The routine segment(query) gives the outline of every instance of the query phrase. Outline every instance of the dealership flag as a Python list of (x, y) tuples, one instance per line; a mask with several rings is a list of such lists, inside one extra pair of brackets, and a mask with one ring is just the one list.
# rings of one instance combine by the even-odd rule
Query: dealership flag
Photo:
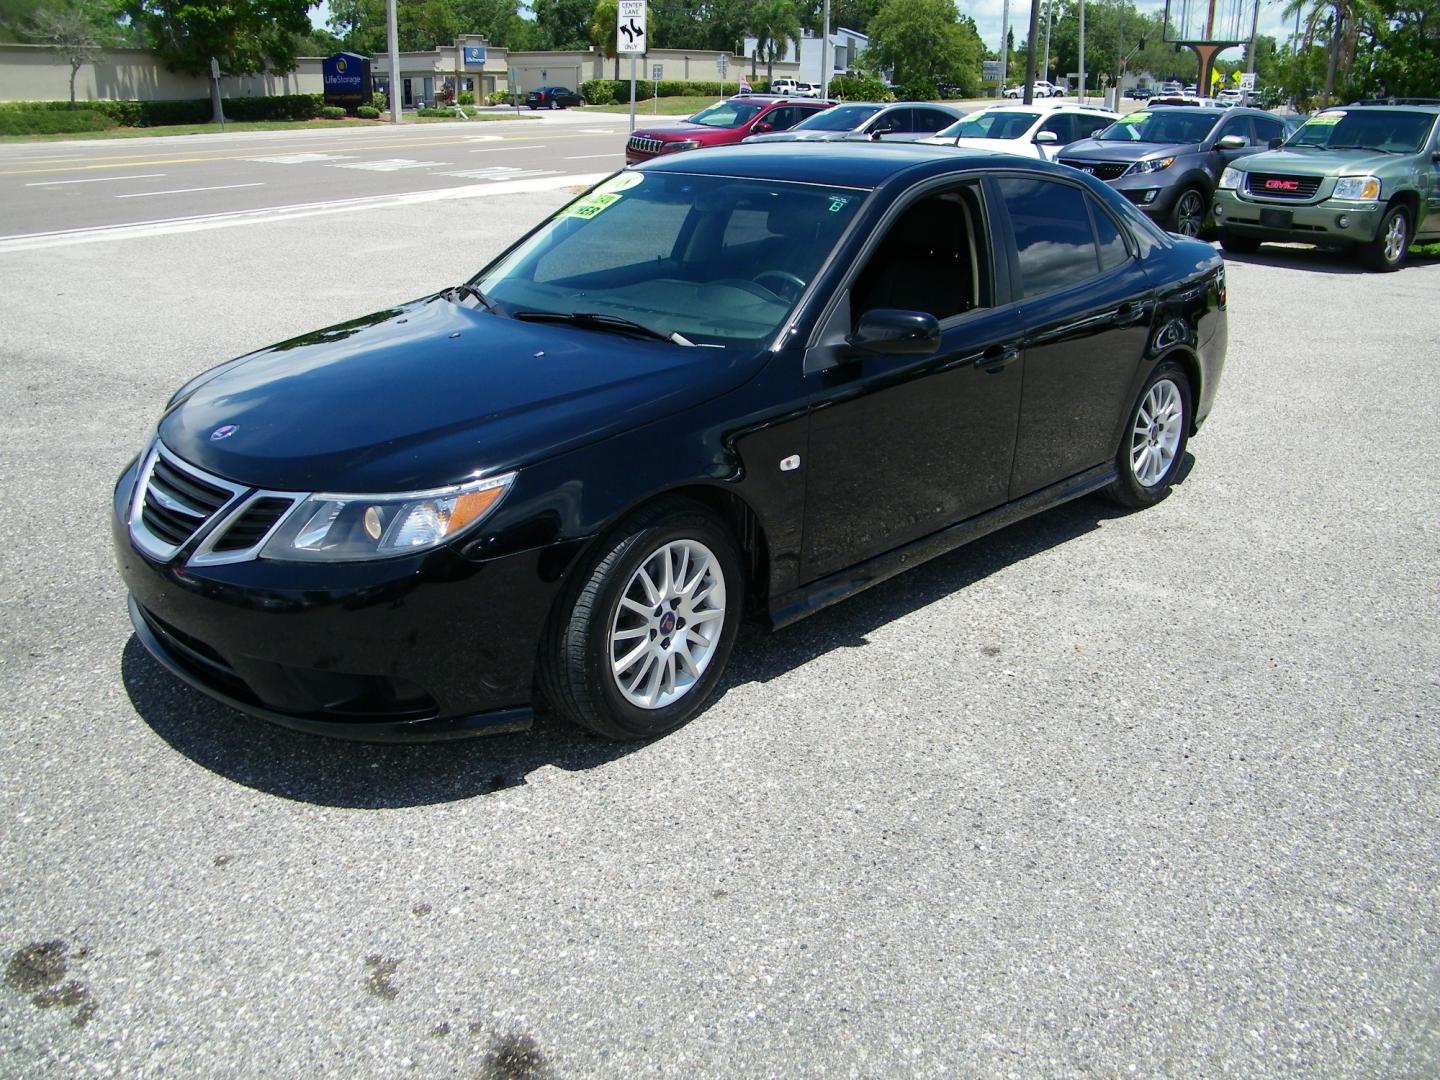
[(744, 95), (752, 94), (752, 89), (745, 76), (742, 74), (739, 80), (738, 93)]

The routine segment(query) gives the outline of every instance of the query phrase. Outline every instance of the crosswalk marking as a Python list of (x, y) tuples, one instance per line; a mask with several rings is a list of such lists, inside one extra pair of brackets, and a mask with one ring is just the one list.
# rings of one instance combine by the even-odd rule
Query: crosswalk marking
[(440, 167), (449, 163), (436, 161), (422, 161), (407, 159), (380, 159), (374, 160), (335, 164), (330, 167), (383, 172), (398, 171), (411, 169)]
[(555, 175), (560, 170), (529, 170), (499, 166), (486, 168), (443, 172), (438, 174), (443, 176), (484, 181), (506, 181), (532, 177)]
[(259, 163), (294, 164), (326, 163), (338, 161), (354, 160), (356, 155), (331, 154), (323, 153), (296, 153), (292, 154), (251, 158), (246, 160)]

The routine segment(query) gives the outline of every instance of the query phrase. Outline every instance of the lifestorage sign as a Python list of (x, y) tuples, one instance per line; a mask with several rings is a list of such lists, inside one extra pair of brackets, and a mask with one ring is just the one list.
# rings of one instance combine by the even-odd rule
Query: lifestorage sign
[(373, 97), (370, 60), (356, 53), (342, 52), (326, 58), (322, 63), (325, 104), (352, 107), (370, 103)]

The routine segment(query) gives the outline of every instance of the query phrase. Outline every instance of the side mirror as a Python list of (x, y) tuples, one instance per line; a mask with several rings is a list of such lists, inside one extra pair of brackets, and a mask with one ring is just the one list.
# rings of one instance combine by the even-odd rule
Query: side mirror
[(893, 128), (889, 127), (881, 127), (870, 130), (869, 137), (872, 141), (878, 140), (883, 136), (893, 132)]
[(764, 121), (760, 121), (755, 123), (752, 130), (757, 133), (763, 133), (773, 131), (773, 125)]
[(1237, 135), (1227, 135), (1218, 140), (1216, 145), (1219, 150), (1236, 150), (1244, 148), (1249, 144), (1243, 136)]
[(847, 340), (852, 347), (867, 352), (889, 356), (925, 356), (938, 352), (941, 342), (940, 327), (935, 317), (926, 312), (881, 308), (864, 312), (855, 331)]
[(1268, 144), (1268, 148), (1272, 150), (1280, 148), (1284, 144), (1284, 139), (1280, 137), (1274, 137), (1269, 140)]
[(1053, 144), (1058, 142), (1058, 135), (1052, 131), (1041, 131), (1035, 136), (1033, 141), (1038, 144)]

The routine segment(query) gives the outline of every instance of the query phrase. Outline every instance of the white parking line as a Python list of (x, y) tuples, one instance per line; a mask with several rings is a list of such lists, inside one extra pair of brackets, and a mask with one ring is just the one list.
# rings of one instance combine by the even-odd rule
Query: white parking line
[(538, 149), (545, 148), (538, 143), (533, 145), (490, 147), (469, 150), (468, 153), (480, 153), (502, 151)]
[(529, 193), (570, 187), (587, 188), (605, 178), (607, 173), (586, 173), (432, 190), (227, 212), (104, 226), (5, 236), (0, 236), (0, 255), (19, 252), (103, 241), (128, 239), (288, 220), (311, 216), (389, 208), (455, 199)]
[(168, 174), (137, 174), (125, 176), (105, 177), (75, 180), (40, 182), (29, 182), (24, 185), (28, 187), (43, 186), (54, 186), (100, 182), (108, 182), (137, 179), (162, 177)]
[(592, 159), (597, 158), (611, 158), (620, 156), (624, 151), (617, 150), (609, 153), (585, 155), (567, 157), (563, 159), (568, 161)]
[(245, 183), (181, 189), (174, 189), (162, 191), (120, 194), (113, 197), (120, 199), (207, 191), (263, 186), (263, 182)]

